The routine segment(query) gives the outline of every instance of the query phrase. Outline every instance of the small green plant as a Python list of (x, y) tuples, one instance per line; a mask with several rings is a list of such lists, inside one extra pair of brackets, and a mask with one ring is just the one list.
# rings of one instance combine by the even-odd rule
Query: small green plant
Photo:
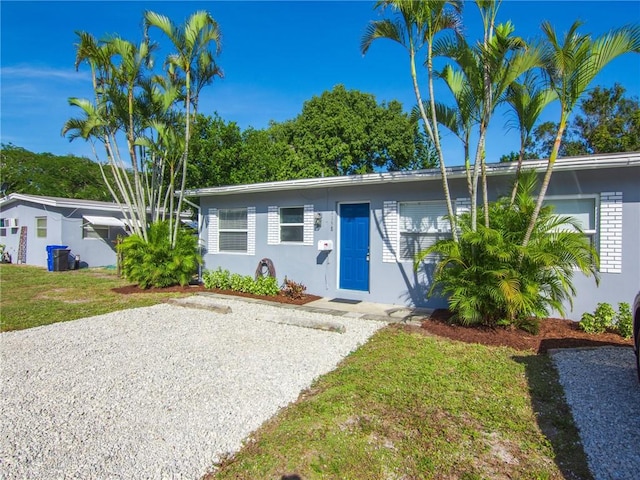
[(211, 288), (222, 289), (226, 290), (231, 288), (230, 275), (231, 275), (228, 270), (224, 270), (220, 267), (216, 270), (212, 270), (206, 271), (203, 275), (203, 283), (206, 288)]
[(273, 277), (259, 277), (255, 280), (250, 276), (244, 276), (236, 273), (232, 274), (227, 270), (218, 267), (218, 269), (213, 271), (208, 271), (203, 274), (203, 283), (206, 288), (212, 288), (224, 290), (230, 290), (257, 295), (274, 296), (278, 294), (279, 290), (277, 279)]
[(297, 300), (302, 298), (306, 290), (306, 286), (300, 283), (290, 280), (285, 277), (284, 283), (282, 291), (284, 295), (292, 299)]
[(279, 290), (277, 279), (275, 277), (267, 276), (265, 277), (258, 277), (254, 284), (254, 289), (253, 293), (257, 295), (274, 296), (278, 294)]
[(618, 312), (616, 316), (616, 325), (618, 333), (625, 339), (631, 338), (633, 334), (633, 320), (630, 305), (624, 302), (618, 303)]
[[(623, 304), (619, 304), (619, 306), (622, 310), (617, 314), (613, 307), (607, 303), (599, 303), (593, 313), (584, 313), (581, 318), (579, 325), (582, 330), (588, 333), (593, 334), (604, 333), (609, 328), (616, 328), (620, 331), (618, 326), (620, 317), (624, 312)], [(629, 318), (630, 316), (630, 309), (628, 304), (624, 304), (629, 312)]]

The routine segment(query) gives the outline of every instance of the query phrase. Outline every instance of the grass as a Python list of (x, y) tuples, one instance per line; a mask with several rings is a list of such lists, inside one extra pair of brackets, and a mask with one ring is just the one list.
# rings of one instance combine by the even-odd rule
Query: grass
[[(555, 370), (549, 357), (505, 348), (474, 345), (419, 334), (397, 327), (389, 327), (380, 331), (366, 344), (345, 359), (336, 370), (322, 377), (294, 403), (267, 422), (249, 438), (240, 452), (222, 459), (208, 479), (275, 479), (279, 480), (346, 479), (549, 479), (592, 480), (581, 444)], [(171, 293), (117, 294), (110, 289), (128, 284), (109, 270), (84, 270), (68, 272), (48, 272), (42, 268), (0, 264), (0, 329), (4, 331), (22, 329), (130, 308), (151, 305), (181, 294)]]
[(50, 272), (43, 268), (23, 265), (0, 264), (0, 331), (18, 330), (107, 313), (112, 311), (152, 305), (161, 302), (167, 298), (185, 295), (177, 293), (147, 293), (124, 295), (112, 291), (111, 288), (124, 286), (131, 283), (118, 277), (113, 271), (104, 269), (86, 269), (63, 272)]
[(376, 334), (368, 343), (346, 359), (336, 370), (321, 378), (293, 404), (262, 426), (236, 455), (223, 459), (208, 479), (467, 479), (591, 479), (585, 456), (550, 360), (547, 356), (525, 355), (512, 349), (472, 345), (411, 333), (398, 328), (387, 328)]

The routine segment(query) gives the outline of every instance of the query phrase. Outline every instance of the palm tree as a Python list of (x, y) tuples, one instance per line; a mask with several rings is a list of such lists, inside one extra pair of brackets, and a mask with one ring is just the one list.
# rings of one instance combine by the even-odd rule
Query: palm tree
[[(109, 181), (101, 164), (103, 178), (111, 194), (120, 207), (134, 232), (146, 239), (146, 205), (141, 175), (136, 158), (134, 145), (140, 130), (140, 123), (136, 119), (137, 100), (134, 93), (138, 86), (143, 70), (149, 66), (151, 52), (153, 47), (145, 42), (138, 47), (117, 37), (99, 41), (86, 32), (76, 32), (79, 38), (76, 53), (76, 70), (84, 61), (90, 65), (94, 95), (94, 102), (84, 99), (70, 98), (68, 103), (81, 109), (81, 117), (71, 119), (66, 122), (62, 130), (63, 135), (69, 134), (70, 141), (79, 138), (97, 140), (103, 143), (115, 186)], [(127, 166), (123, 160), (118, 147), (117, 134), (124, 130), (131, 159), (131, 166), (134, 173), (133, 184), (127, 172)]]
[(464, 160), (468, 191), (471, 199), (473, 191), (471, 175), (470, 152), (470, 137), (474, 126), (478, 124), (480, 104), (477, 96), (461, 71), (455, 69), (450, 65), (446, 65), (441, 72), (436, 75), (443, 80), (449, 89), (455, 101), (456, 106), (452, 107), (440, 102), (436, 102), (436, 116), (439, 123), (453, 133), (463, 143), (464, 155)]
[(594, 41), (589, 35), (577, 33), (581, 23), (576, 20), (561, 41), (550, 23), (545, 21), (541, 26), (546, 38), (544, 56), (545, 70), (549, 78), (551, 88), (555, 93), (560, 103), (560, 120), (558, 130), (553, 147), (548, 160), (547, 166), (536, 205), (531, 217), (522, 245), (526, 247), (529, 242), (546, 194), (567, 122), (569, 116), (593, 80), (610, 61), (626, 53), (640, 53), (640, 26), (625, 26), (598, 37)]
[(510, 203), (513, 204), (518, 190), (518, 185), (525, 153), (525, 149), (530, 140), (532, 130), (542, 111), (548, 104), (556, 98), (556, 93), (545, 85), (534, 75), (528, 71), (521, 83), (517, 82), (512, 83), (508, 89), (506, 95), (506, 102), (511, 108), (514, 117), (507, 125), (518, 129), (520, 137), (520, 147), (516, 172), (516, 178), (512, 190)]
[[(175, 245), (180, 225), (180, 214), (184, 198), (184, 191), (186, 186), (187, 164), (187, 158), (191, 133), (191, 123), (197, 112), (199, 95), (202, 88), (213, 81), (216, 76), (222, 76), (222, 72), (214, 61), (214, 54), (209, 50), (211, 43), (215, 44), (215, 55), (219, 54), (221, 50), (221, 33), (217, 22), (205, 11), (198, 11), (191, 15), (182, 26), (178, 27), (167, 17), (147, 10), (144, 15), (145, 33), (152, 27), (159, 28), (169, 39), (176, 49), (176, 53), (169, 56), (167, 60), (167, 67), (170, 77), (184, 86), (185, 127), (182, 157), (180, 161), (182, 170), (181, 184), (172, 236), (172, 245)], [(185, 78), (179, 77), (181, 71)]]
[[(485, 226), (489, 224), (487, 184), (485, 164), (485, 144), (488, 127), (498, 105), (503, 102), (509, 86), (519, 77), (528, 71), (540, 65), (540, 50), (529, 46), (519, 37), (513, 36), (514, 28), (510, 22), (497, 25), (487, 20), (485, 24), (485, 40), (475, 45), (469, 45), (463, 37), (459, 36), (455, 42), (440, 42), (437, 46), (436, 54), (450, 58), (456, 63), (457, 68), (452, 67), (450, 72), (445, 71), (447, 83), (453, 83), (449, 79), (453, 79), (456, 89), (465, 92), (464, 96), (473, 107), (476, 113), (479, 130), (474, 162), (470, 183), (471, 209), (471, 225), (474, 230), (477, 224), (477, 188), (478, 180), (481, 175), (483, 191), (484, 218)], [(484, 13), (492, 20), (495, 16), (495, 12)], [(464, 87), (457, 84), (466, 83)]]
[[(448, 29), (456, 31), (460, 30), (460, 21), (459, 14), (462, 8), (462, 2), (458, 0), (443, 1), (439, 0), (407, 1), (399, 0), (386, 0), (377, 2), (375, 8), (384, 8), (389, 7), (399, 16), (398, 20), (394, 21), (388, 19), (370, 22), (361, 41), (361, 51), (365, 55), (374, 40), (384, 38), (397, 42), (406, 49), (409, 56), (411, 78), (418, 108), (426, 130), (437, 151), (438, 155), (443, 187), (453, 238), (457, 241), (457, 232), (455, 226), (455, 217), (449, 189), (444, 157), (440, 142), (433, 86), (433, 48), (436, 35)], [(424, 48), (426, 48), (425, 64), (428, 76), (430, 115), (428, 116), (423, 102), (417, 78), (416, 61), (416, 56)]]

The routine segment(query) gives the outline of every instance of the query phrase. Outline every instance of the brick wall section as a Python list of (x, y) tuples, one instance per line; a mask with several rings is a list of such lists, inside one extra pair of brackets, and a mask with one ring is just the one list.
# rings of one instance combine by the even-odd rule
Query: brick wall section
[(304, 216), (303, 239), (303, 243), (306, 245), (313, 245), (314, 241), (314, 205), (304, 205)]
[(383, 226), (384, 230), (383, 247), (383, 262), (388, 263), (395, 263), (397, 260), (396, 253), (398, 250), (398, 234), (399, 222), (398, 205), (396, 201), (385, 201), (383, 204)]
[(268, 216), (267, 220), (268, 224), (267, 233), (267, 245), (275, 245), (279, 244), (279, 208), (276, 206), (268, 206)]
[(622, 230), (623, 226), (622, 219), (622, 192), (601, 192), (600, 197), (600, 224), (599, 233), (600, 255), (600, 271), (604, 273), (622, 273)]
[(247, 207), (247, 230), (248, 228), (247, 237), (247, 255), (255, 255), (256, 241), (256, 207)]
[(218, 209), (214, 208), (210, 208), (208, 211), (208, 253), (212, 254), (219, 253), (218, 232), (219, 225), (218, 214)]

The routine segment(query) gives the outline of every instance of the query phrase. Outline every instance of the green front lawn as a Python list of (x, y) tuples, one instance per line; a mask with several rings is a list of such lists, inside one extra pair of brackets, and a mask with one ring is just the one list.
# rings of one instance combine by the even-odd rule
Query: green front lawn
[(22, 265), (0, 264), (0, 331), (18, 330), (43, 325), (97, 315), (123, 309), (152, 305), (163, 301), (167, 298), (183, 295), (175, 293), (147, 293), (124, 295), (113, 292), (111, 288), (124, 286), (132, 283), (118, 277), (113, 270), (99, 269), (86, 269), (63, 272), (50, 272), (43, 268)]
[(450, 479), (591, 479), (579, 440), (549, 358), (510, 349), (472, 345), (404, 331), (396, 326), (379, 332), (364, 346), (350, 356), (334, 371), (324, 376), (294, 404), (266, 423), (251, 438), (237, 455), (224, 459), (210, 479)]

